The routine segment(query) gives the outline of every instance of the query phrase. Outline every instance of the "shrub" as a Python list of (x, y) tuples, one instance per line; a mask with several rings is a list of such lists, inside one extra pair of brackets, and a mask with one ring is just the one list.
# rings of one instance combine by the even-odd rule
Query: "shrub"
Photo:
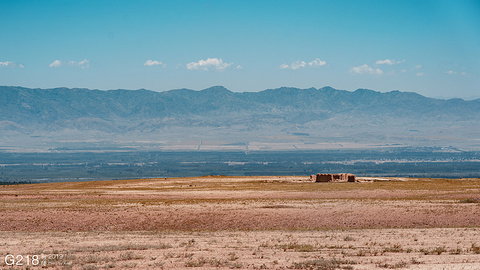
[(334, 258), (326, 260), (327, 259), (321, 258), (319, 259), (306, 261), (297, 263), (293, 263), (292, 267), (290, 268), (297, 269), (308, 269), (327, 270), (331, 270), (343, 267), (344, 269), (346, 268), (341, 266), (347, 264), (356, 264), (356, 262), (352, 261), (338, 259)]
[(399, 263), (391, 264), (385, 263), (376, 265), (378, 266), (378, 267), (391, 269), (404, 268), (408, 265), (407, 264), (406, 262), (397, 262)]
[(468, 198), (466, 199), (460, 200), (459, 203), (480, 203), (480, 198)]
[(404, 251), (400, 244), (396, 244), (391, 247), (388, 247), (384, 249), (384, 252), (388, 252), (399, 253)]

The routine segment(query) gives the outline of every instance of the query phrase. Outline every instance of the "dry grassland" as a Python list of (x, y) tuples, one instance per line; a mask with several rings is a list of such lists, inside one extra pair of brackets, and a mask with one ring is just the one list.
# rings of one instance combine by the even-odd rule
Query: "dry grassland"
[[(307, 181), (308, 177), (234, 177), (212, 176), (211, 177), (60, 183), (8, 186), (0, 186), (0, 267), (7, 269), (33, 269), (42, 267), (52, 269), (108, 269), (113, 268), (140, 269), (404, 269), (480, 269), (480, 179), (377, 179), (365, 178), (361, 183), (313, 183)], [(39, 255), (39, 265), (10, 266), (12, 256), (5, 260), (7, 255)]]

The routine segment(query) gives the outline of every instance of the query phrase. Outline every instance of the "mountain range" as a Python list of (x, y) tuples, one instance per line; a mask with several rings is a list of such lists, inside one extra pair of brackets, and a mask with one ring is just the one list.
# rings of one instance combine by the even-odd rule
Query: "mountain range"
[(61, 88), (49, 89), (35, 89), (7, 86), (0, 86), (0, 138), (4, 141), (0, 146), (6, 149), (15, 145), (45, 145), (51, 148), (75, 143), (92, 141), (124, 146), (155, 145), (163, 147), (182, 144), (191, 141), (214, 145), (255, 145), (274, 150), (274, 145), (289, 145), (295, 149), (305, 149), (338, 144), (356, 148), (393, 145), (451, 147), (462, 149), (477, 149), (480, 144), (480, 99), (468, 101), (461, 99), (434, 99), (411, 92), (390, 91), (384, 93), (366, 89), (353, 91), (337, 90), (330, 87), (302, 89), (285, 87), (257, 92), (233, 92), (221, 86), (217, 86), (198, 91), (182, 89), (159, 92), (144, 90), (98, 90)]

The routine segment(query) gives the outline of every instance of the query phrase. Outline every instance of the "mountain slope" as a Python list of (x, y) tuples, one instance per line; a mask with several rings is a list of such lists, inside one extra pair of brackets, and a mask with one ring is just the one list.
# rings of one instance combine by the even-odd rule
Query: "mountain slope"
[(241, 138), (249, 139), (284, 134), (307, 134), (321, 138), (350, 136), (354, 140), (377, 140), (374, 138), (407, 137), (416, 140), (439, 135), (444, 137), (455, 136), (452, 140), (471, 140), (479, 138), (480, 100), (467, 101), (460, 99), (441, 100), (425, 97), (415, 93), (395, 91), (384, 93), (363, 89), (352, 92), (325, 87), (318, 89), (279, 88), (255, 92), (234, 93), (220, 86), (197, 91), (182, 89), (160, 92), (144, 90), (115, 90), (103, 91), (97, 90), (60, 88), (50, 89), (33, 89), (18, 87), (0, 86), (0, 137), (21, 134), (40, 136), (47, 136), (46, 134), (76, 131), (78, 133), (99, 132), (105, 136), (119, 134), (161, 134), (163, 139), (175, 139), (179, 140), (202, 135), (208, 138), (220, 138), (224, 139)]

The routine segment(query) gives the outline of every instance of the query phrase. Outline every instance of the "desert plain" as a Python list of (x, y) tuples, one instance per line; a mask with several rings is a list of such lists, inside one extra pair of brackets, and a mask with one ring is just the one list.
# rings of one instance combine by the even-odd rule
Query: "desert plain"
[(371, 178), (364, 177), (355, 183), (342, 182), (324, 183), (310, 182), (308, 176), (256, 176), (244, 177), (207, 176), (187, 178), (169, 178), (14, 185), (0, 186), (0, 268), (5, 269), (251, 269), (480, 269), (480, 179)]

